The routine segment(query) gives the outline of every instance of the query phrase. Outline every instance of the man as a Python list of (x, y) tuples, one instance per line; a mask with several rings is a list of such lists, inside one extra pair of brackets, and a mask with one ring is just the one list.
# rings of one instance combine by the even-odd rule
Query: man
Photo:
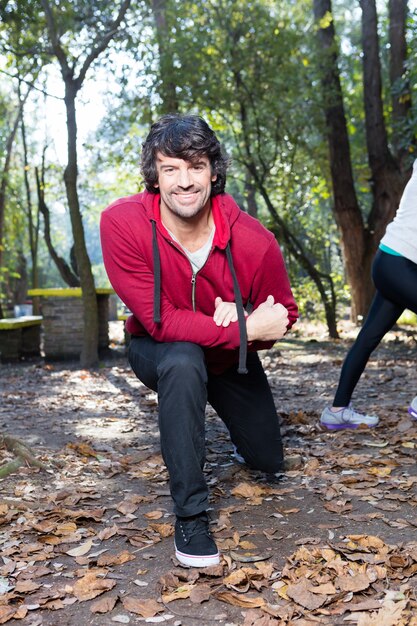
[(101, 237), (105, 267), (114, 289), (132, 313), (126, 328), (132, 335), (129, 350), (129, 361), (137, 377), (148, 387), (158, 392), (161, 450), (169, 475), (175, 515), (175, 548), (177, 560), (187, 565), (202, 567), (219, 563), (219, 553), (210, 532), (207, 513), (208, 491), (203, 472), (205, 457), (205, 408), (208, 400), (228, 428), (237, 456), (253, 468), (272, 473), (282, 471), (284, 463), (279, 425), (271, 391), (256, 351), (269, 347), (286, 333), (297, 318), (297, 310), (280, 250), (273, 235), (256, 220), (240, 210), (232, 198), (224, 192), (228, 162), (214, 133), (202, 118), (189, 115), (166, 115), (153, 125), (142, 149), (141, 169), (147, 190), (142, 193), (118, 200), (102, 212)]

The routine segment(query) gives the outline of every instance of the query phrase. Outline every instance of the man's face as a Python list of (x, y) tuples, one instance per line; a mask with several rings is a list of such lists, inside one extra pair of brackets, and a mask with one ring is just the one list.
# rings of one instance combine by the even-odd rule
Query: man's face
[(207, 156), (202, 156), (192, 162), (181, 159), (166, 156), (161, 153), (157, 153), (156, 158), (158, 177), (158, 183), (154, 186), (159, 189), (161, 196), (161, 207), (182, 218), (193, 218), (209, 206), (212, 182), (216, 180), (217, 176), (212, 174), (209, 160)]

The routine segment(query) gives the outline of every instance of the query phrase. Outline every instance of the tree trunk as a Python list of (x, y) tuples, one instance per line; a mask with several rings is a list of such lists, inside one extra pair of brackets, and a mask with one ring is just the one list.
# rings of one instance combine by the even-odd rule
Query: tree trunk
[(331, 0), (314, 0), (314, 14), (318, 27), (318, 39), (320, 51), (322, 89), (325, 103), (325, 114), (334, 202), (334, 213), (341, 235), (341, 242), (347, 278), (351, 291), (351, 318), (358, 323), (366, 314), (374, 292), (371, 276), (371, 266), (376, 249), (388, 223), (393, 217), (406, 181), (389, 151), (383, 113), (381, 89), (381, 70), (379, 58), (376, 12), (373, 0), (362, 0), (363, 18), (362, 24), (364, 93), (368, 158), (371, 174), (372, 207), (366, 224), (363, 220), (355, 189), (351, 160), (349, 140), (339, 72), (337, 46), (333, 19), (327, 19), (332, 13)]
[(407, 44), (406, 39), (406, 22), (408, 11), (408, 5), (407, 0), (389, 0), (389, 35), (390, 47), (389, 70), (391, 89), (392, 123), (393, 129), (393, 147), (402, 172), (406, 167), (405, 161), (408, 154), (407, 146), (408, 134), (408, 128), (404, 123), (411, 108), (411, 94), (409, 81), (406, 75)]
[(98, 311), (96, 291), (90, 261), (87, 250), (84, 230), (80, 208), (77, 186), (78, 169), (77, 164), (77, 130), (75, 102), (77, 90), (73, 83), (72, 79), (66, 79), (65, 102), (67, 116), (68, 160), (64, 175), (68, 203), (74, 240), (75, 253), (82, 291), (84, 318), (84, 329), (83, 346), (80, 361), (82, 367), (90, 368), (98, 365)]
[[(10, 167), (13, 146), (18, 128), (22, 110), (29, 94), (31, 89), (31, 86), (24, 97), (20, 99), (17, 113), (12, 127), (6, 142), (5, 158), (1, 174), (0, 175), (0, 269), (3, 265), (3, 249), (4, 229), (8, 178)], [(0, 318), (3, 318), (2, 304), (0, 300)], [(0, 285), (2, 281), (1, 272), (0, 273)]]
[(87, 368), (96, 366), (98, 362), (98, 307), (94, 279), (87, 250), (77, 188), (78, 167), (77, 160), (77, 142), (76, 97), (83, 84), (89, 69), (94, 62), (107, 47), (116, 34), (131, 4), (131, 0), (122, 0), (116, 17), (104, 33), (96, 37), (83, 62), (77, 78), (74, 77), (76, 59), (69, 60), (68, 52), (61, 44), (55, 10), (49, 0), (40, 0), (44, 9), (50, 42), (54, 53), (60, 65), (61, 73), (65, 86), (65, 101), (67, 121), (68, 161), (64, 174), (64, 178), (73, 234), (75, 255), (82, 291), (84, 322), (84, 329), (83, 346), (80, 361), (82, 366)]
[(166, 0), (152, 0), (152, 8), (156, 29), (156, 35), (159, 57), (159, 74), (160, 84), (159, 95), (162, 101), (161, 110), (162, 113), (174, 113), (178, 111), (178, 102), (175, 83), (174, 79), (175, 73), (171, 51), (169, 49), (170, 34), (167, 23), (167, 4)]
[(80, 287), (80, 282), (79, 277), (75, 274), (72, 271), (65, 259), (58, 255), (52, 242), (50, 227), (50, 211), (45, 201), (44, 192), (44, 173), (42, 170), (42, 180), (40, 179), (38, 170), (36, 167), (35, 170), (38, 199), (38, 204), (39, 212), (42, 213), (44, 221), (44, 239), (50, 255), (56, 266), (64, 282), (70, 287)]
[(248, 171), (247, 171), (245, 175), (245, 193), (247, 206), (247, 210), (248, 214), (256, 218), (257, 218), (258, 214), (258, 208), (256, 200), (256, 189), (252, 177)]
[[(27, 209), (26, 210), (28, 221), (28, 230), (29, 244), (31, 259), (31, 272), (32, 282), (31, 286), (34, 290), (39, 286), (38, 277), (38, 252), (39, 230), (40, 221), (39, 219), (40, 213), (38, 208), (34, 219), (33, 213), (31, 187), (29, 177), (29, 168), (25, 121), (24, 120), (24, 111), (22, 108), (21, 115), (21, 130), (23, 150), (24, 168), (24, 179), (26, 194)], [(39, 315), (39, 300), (35, 297), (33, 304), (33, 314)]]

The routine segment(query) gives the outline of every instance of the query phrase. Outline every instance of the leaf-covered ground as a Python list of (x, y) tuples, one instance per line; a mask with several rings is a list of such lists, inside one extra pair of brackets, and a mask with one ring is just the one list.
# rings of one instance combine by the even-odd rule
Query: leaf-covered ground
[[(31, 447), (49, 470), (24, 466), (1, 481), (0, 510), (0, 625), (65, 626), (164, 623), (177, 626), (245, 626), (300, 625), (417, 626), (417, 471), (416, 467), (417, 425), (407, 415), (408, 402), (417, 394), (416, 341), (412, 330), (391, 332), (376, 352), (357, 388), (355, 406), (381, 415), (379, 428), (335, 433), (322, 432), (317, 421), (322, 408), (330, 399), (353, 331), (347, 328), (342, 342), (329, 342), (317, 327), (300, 329), (263, 356), (276, 400), (286, 450), (303, 454), (305, 466), (273, 480), (233, 462), (227, 431), (209, 406), (207, 413), (207, 479), (211, 487), (212, 529), (223, 556), (220, 566), (202, 570), (180, 567), (173, 556), (173, 521), (166, 472), (159, 453), (156, 396), (135, 379), (119, 346), (97, 372), (82, 371), (74, 364), (34, 362), (0, 366), (1, 398), (1, 433), (18, 437)], [(0, 463), (11, 461), (12, 454), (4, 448), (0, 450)]]

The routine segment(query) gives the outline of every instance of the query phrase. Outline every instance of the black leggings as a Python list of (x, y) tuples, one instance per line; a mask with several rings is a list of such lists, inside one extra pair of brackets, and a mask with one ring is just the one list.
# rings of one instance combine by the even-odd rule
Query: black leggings
[(339, 407), (348, 405), (359, 378), (364, 370), (371, 354), (378, 345), (384, 336), (394, 325), (406, 308), (417, 314), (417, 264), (404, 257), (392, 255), (378, 250), (373, 263), (372, 272), (372, 277), (377, 290), (364, 324), (346, 358), (343, 365), (336, 394), (334, 399), (333, 406)]

